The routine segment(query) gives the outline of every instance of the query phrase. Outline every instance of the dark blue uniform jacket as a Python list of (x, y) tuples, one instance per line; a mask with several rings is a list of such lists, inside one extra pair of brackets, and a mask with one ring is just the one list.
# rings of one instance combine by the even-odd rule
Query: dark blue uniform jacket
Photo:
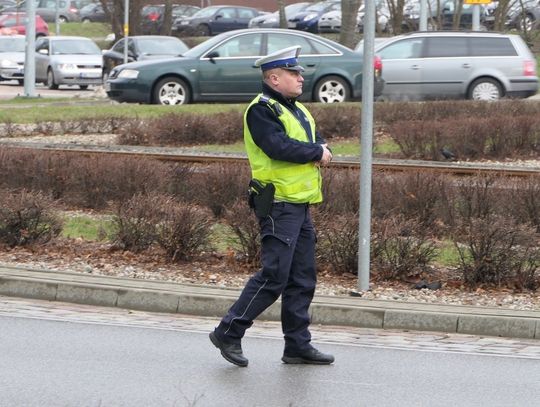
[(289, 99), (285, 99), (280, 93), (275, 91), (263, 82), (263, 94), (279, 102), (282, 108), (287, 108), (297, 117), (302, 125), (306, 130), (311, 142), (303, 142), (289, 138), (286, 134), (284, 126), (277, 117), (275, 111), (266, 103), (262, 101), (256, 104), (252, 105), (247, 114), (247, 124), (255, 144), (265, 152), (272, 159), (302, 164), (315, 161), (319, 161), (322, 158), (323, 150), (320, 144), (326, 143), (317, 131), (313, 136), (307, 119), (303, 113), (295, 104), (295, 100)]

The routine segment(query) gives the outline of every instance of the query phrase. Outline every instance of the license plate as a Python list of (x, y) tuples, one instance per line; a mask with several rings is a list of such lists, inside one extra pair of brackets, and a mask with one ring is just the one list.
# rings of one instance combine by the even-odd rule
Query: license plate
[(98, 73), (81, 73), (80, 76), (80, 78), (92, 79), (96, 79), (101, 77), (102, 76)]

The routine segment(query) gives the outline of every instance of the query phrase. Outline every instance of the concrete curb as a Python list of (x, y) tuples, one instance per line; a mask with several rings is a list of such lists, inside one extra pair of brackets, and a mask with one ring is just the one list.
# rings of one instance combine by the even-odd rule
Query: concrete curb
[[(0, 270), (0, 295), (77, 303), (100, 306), (115, 307), (155, 312), (179, 313), (220, 318), (237, 298), (240, 290), (206, 286), (93, 275), (2, 266)], [(540, 312), (481, 307), (476, 307), (370, 300), (355, 297), (315, 296), (311, 309), (312, 323), (360, 327), (443, 332), (521, 338), (540, 338)], [(279, 301), (264, 312), (260, 319), (279, 320), (281, 314)]]

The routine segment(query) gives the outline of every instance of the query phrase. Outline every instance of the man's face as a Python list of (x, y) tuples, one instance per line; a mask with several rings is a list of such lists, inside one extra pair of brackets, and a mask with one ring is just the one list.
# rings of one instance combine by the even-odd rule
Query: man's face
[(281, 93), (284, 97), (289, 98), (296, 98), (302, 94), (302, 88), (304, 79), (300, 72), (294, 71), (278, 68), (272, 74), (273, 77), (271, 79), (275, 85), (275, 89)]

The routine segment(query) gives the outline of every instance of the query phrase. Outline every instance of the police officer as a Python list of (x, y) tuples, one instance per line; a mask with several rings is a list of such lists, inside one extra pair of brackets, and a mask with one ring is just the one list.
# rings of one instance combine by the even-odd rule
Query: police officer
[(333, 363), (335, 357), (320, 352), (310, 344), (311, 336), (308, 328), (310, 323), (308, 311), (316, 287), (315, 247), (316, 237), (310, 214), (309, 204), (322, 202), (320, 166), (331, 162), (332, 155), (325, 142), (316, 130), (315, 121), (306, 108), (295, 99), (302, 94), (303, 78), (301, 74), (304, 70), (298, 63), (299, 46), (292, 46), (257, 60), (255, 64), (261, 68), (263, 76), (263, 92), (255, 97), (244, 113), (244, 141), (252, 172), (252, 177), (259, 187), (253, 191), (268, 201), (266, 205), (255, 199), (255, 210), (260, 224), (262, 269), (250, 278), (238, 299), (211, 334), (210, 339), (226, 360), (238, 366), (244, 367), (248, 365), (248, 359), (242, 354), (241, 341), (246, 331), (257, 317), (281, 295), (282, 299), (281, 319), (285, 342), (282, 362), (292, 364), (319, 364), (324, 365)]

